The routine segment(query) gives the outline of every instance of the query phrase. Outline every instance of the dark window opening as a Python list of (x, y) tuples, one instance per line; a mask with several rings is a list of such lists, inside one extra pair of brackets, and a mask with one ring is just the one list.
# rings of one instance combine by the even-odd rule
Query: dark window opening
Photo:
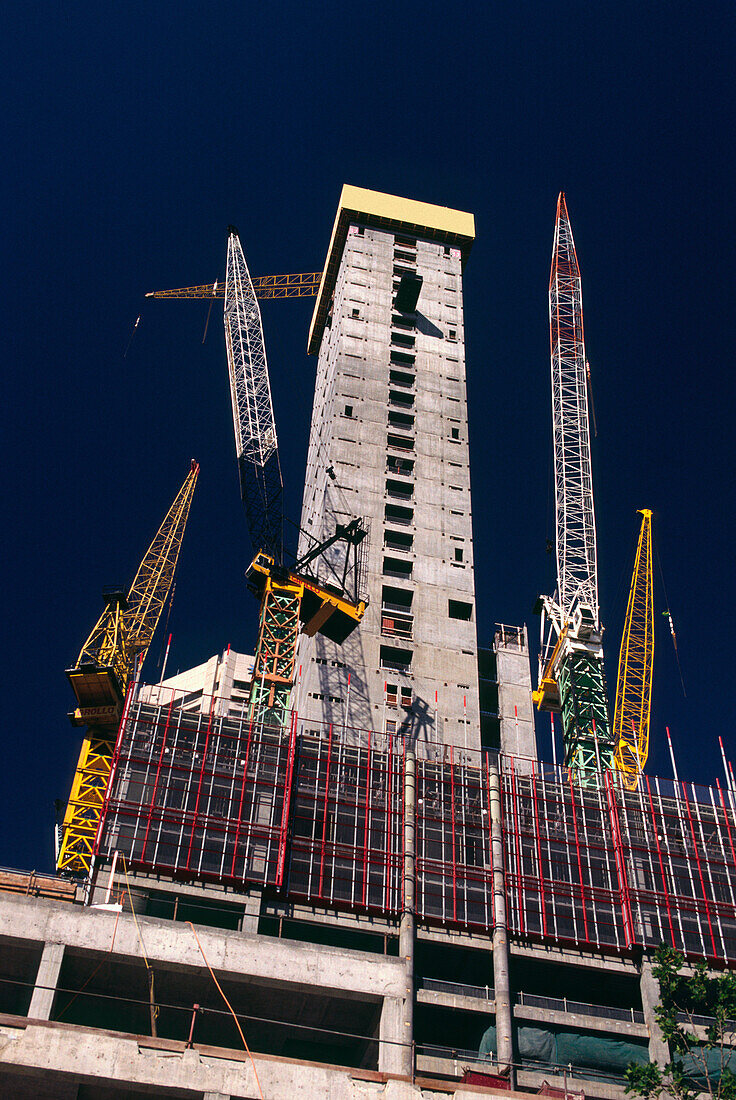
[(454, 560), (457, 562), (462, 562), (464, 557), (464, 550), (460, 547), (456, 547), (454, 550)]
[(448, 604), (448, 613), (449, 617), (455, 619), (463, 621), (471, 621), (473, 608), (471, 603), (449, 599)]
[(416, 376), (410, 373), (391, 369), (390, 371), (389, 378), (391, 384), (394, 385), (408, 387), (413, 387), (416, 381)]
[(385, 509), (385, 521), (405, 525), (412, 524), (414, 515), (413, 509), (392, 504), (386, 504)]
[(352, 308), (351, 313), (351, 317), (354, 318), (360, 318), (360, 310), (357, 308)]
[(459, 429), (457, 428), (452, 428), (451, 431), (451, 438), (454, 440), (459, 440)]
[(353, 418), (353, 405), (346, 404), (344, 408), (344, 415), (349, 418)]
[(408, 451), (414, 451), (414, 439), (410, 437), (396, 436), (389, 433), (388, 435), (387, 442), (389, 447), (397, 450)]
[(397, 234), (394, 239), (395, 245), (399, 245), (410, 248), (416, 248), (417, 243), (416, 238)]
[(392, 404), (395, 404), (404, 408), (411, 408), (414, 403), (414, 395), (411, 393), (405, 393), (397, 391), (390, 391), (389, 397)]
[(382, 668), (405, 672), (411, 670), (412, 652), (408, 650), (386, 645), (381, 645), (380, 650), (380, 664)]
[(413, 495), (413, 484), (400, 481), (396, 481), (392, 479), (386, 479), (386, 493), (391, 496), (406, 500), (410, 500)]
[(395, 248), (394, 253), (394, 260), (399, 263), (403, 263), (416, 264), (416, 254)]
[(388, 455), (386, 461), (386, 471), (389, 473), (399, 474), (405, 476), (412, 476), (414, 469), (414, 460)]
[(392, 349), (390, 355), (390, 359), (392, 364), (415, 367), (415, 355), (407, 352), (403, 352)]
[(416, 339), (415, 336), (399, 332), (392, 332), (391, 337), (391, 343), (399, 347), (414, 348)]
[(413, 534), (390, 530), (384, 531), (384, 546), (389, 549), (400, 551), (410, 551), (413, 545)]
[(396, 428), (408, 430), (412, 429), (414, 425), (414, 416), (409, 414), (393, 411), (389, 411), (388, 417), (388, 421), (390, 425)]
[(413, 591), (394, 587), (389, 585), (382, 585), (382, 607), (394, 610), (402, 610), (407, 611), (411, 608), (413, 596)]
[(390, 557), (384, 557), (383, 562), (383, 575), (407, 580), (411, 578), (413, 566), (412, 562)]

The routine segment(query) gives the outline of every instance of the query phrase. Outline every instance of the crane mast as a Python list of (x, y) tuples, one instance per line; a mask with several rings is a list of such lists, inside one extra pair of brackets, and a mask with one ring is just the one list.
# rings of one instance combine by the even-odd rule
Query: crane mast
[(308, 636), (319, 632), (341, 643), (361, 619), (366, 606), (358, 597), (359, 580), (356, 557), (355, 590), (351, 598), (345, 596), (345, 577), (328, 591), (304, 570), (324, 549), (340, 541), (347, 544), (346, 567), (351, 546), (355, 552), (367, 533), (358, 520), (339, 528), (334, 536), (310, 551), (288, 571), (283, 564), (283, 487), (260, 309), (237, 231), (231, 226), (228, 231), (227, 262), (224, 295), (224, 325), (241, 493), (255, 555), (247, 572), (249, 585), (261, 601), (258, 636), (248, 714), (253, 721), (283, 729), (288, 720), (300, 623)]
[(579, 267), (564, 192), (558, 199), (549, 288), (550, 343), (555, 485), (557, 588), (555, 597), (542, 597), (543, 634), (547, 625), (547, 635), (540, 662), (540, 682), (534, 697), (540, 709), (562, 711), (565, 763), (586, 783), (599, 771), (613, 766), (613, 746), (605, 684), (601, 623), (599, 617), (596, 540), (581, 282)]
[(648, 758), (654, 651), (654, 625), (651, 510), (644, 509), (639, 511), (643, 517), (638, 541), (619, 658), (613, 730), (616, 745), (615, 764), (624, 785), (631, 790), (637, 789), (644, 766)]
[(192, 460), (190, 471), (142, 560), (130, 590), (111, 589), (105, 590), (105, 607), (82, 648), (75, 665), (66, 672), (79, 704), (70, 717), (73, 725), (87, 727), (79, 757), (63, 822), (57, 870), (73, 875), (87, 875), (90, 870), (94, 842), (110, 775), (118, 725), (126, 692), (136, 667), (142, 664), (172, 587), (182, 541), (199, 472), (199, 465)]

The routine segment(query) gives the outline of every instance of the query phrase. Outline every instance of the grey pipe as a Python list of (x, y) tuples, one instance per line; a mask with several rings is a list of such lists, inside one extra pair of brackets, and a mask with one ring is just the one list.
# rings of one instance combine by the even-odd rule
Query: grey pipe
[(501, 794), (498, 764), (489, 764), (489, 778), (491, 833), (491, 847), (493, 870), (493, 963), (496, 1017), (497, 1057), (499, 1071), (510, 1076), (511, 1088), (515, 1088), (513, 1061), (513, 1029), (510, 987), (504, 867)]
[(416, 758), (414, 745), (407, 740), (405, 755), (404, 800), (404, 855), (403, 878), (403, 904), (400, 925), (399, 950), (405, 966), (405, 983), (402, 1007), (402, 1072), (413, 1079), (414, 1069), (413, 1028), (415, 985), (414, 966), (415, 931), (415, 832), (416, 810)]

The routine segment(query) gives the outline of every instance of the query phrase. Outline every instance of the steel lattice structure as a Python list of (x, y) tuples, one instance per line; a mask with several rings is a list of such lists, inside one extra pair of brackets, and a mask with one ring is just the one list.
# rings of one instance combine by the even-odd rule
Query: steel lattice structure
[(545, 597), (542, 602), (550, 623), (546, 654), (541, 660), (540, 684), (534, 698), (540, 708), (562, 711), (566, 764), (575, 771), (581, 783), (588, 783), (595, 772), (613, 767), (613, 747), (604, 677), (602, 634), (599, 614), (596, 540), (581, 279), (564, 193), (559, 193), (549, 285), (550, 345), (555, 482), (557, 590), (554, 598)]
[(252, 282), (237, 232), (231, 226), (228, 237), (224, 308), (224, 321), (234, 426), (241, 492), (254, 549), (269, 551), (280, 561), (282, 556), (282, 495), (283, 487), (261, 316)]
[[(491, 832), (489, 768), (499, 767), (502, 804), (502, 878), (510, 934), (523, 940), (630, 957), (664, 942), (684, 952), (689, 959), (736, 962), (736, 818), (732, 792), (644, 776), (636, 792), (623, 789), (611, 771), (600, 772), (591, 786), (580, 786), (567, 768), (487, 752), (455, 754), (449, 746), (442, 760), (418, 755), (412, 785), (416, 798), (416, 916), (428, 925), (489, 933), (493, 926), (494, 855)], [(205, 698), (195, 714), (162, 697), (156, 706), (132, 700), (118, 738), (113, 773), (96, 850), (106, 862), (119, 850), (129, 867), (182, 880), (271, 889), (281, 900), (394, 918), (401, 912), (406, 778), (406, 746), (401, 736), (331, 724), (318, 728), (291, 712), (285, 727), (260, 726), (245, 714), (222, 716), (216, 699)]]
[(113, 594), (68, 675), (80, 705), (73, 718), (74, 724), (89, 727), (81, 749), (62, 826), (62, 839), (57, 862), (58, 870), (75, 875), (89, 874), (93, 845), (108, 784), (121, 706), (136, 666), (142, 664), (172, 587), (182, 541), (199, 472), (199, 465), (192, 460), (190, 471), (142, 560), (126, 600), (122, 591)]
[(596, 536), (592, 478), (581, 281), (575, 246), (564, 194), (560, 193), (558, 201), (549, 291), (550, 340), (554, 446), (558, 599), (564, 621), (569, 620), (576, 603), (592, 609), (595, 626), (599, 626)]
[(613, 729), (616, 746), (615, 762), (626, 788), (636, 790), (648, 756), (654, 649), (654, 625), (651, 510), (643, 509), (641, 513), (643, 517), (638, 542), (619, 659)]
[[(323, 272), (315, 272), (260, 276), (252, 277), (252, 283), (256, 298), (261, 299), (305, 297), (313, 297), (317, 295)], [(216, 280), (214, 283), (158, 291), (148, 292), (145, 297), (173, 299), (198, 299), (225, 298), (225, 284)]]

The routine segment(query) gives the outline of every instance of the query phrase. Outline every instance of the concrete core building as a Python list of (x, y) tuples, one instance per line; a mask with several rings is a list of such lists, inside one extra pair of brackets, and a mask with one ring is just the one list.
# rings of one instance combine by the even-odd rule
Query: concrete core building
[[(475, 234), (473, 215), (345, 185), (342, 192), (309, 339), (309, 351), (317, 355), (317, 371), (301, 523), (307, 534), (321, 541), (354, 516), (363, 516), (371, 533), (365, 555), (365, 593), (370, 603), (360, 627), (341, 647), (319, 636), (300, 647), (303, 676), (296, 702), (299, 714), (318, 729), (333, 723), (350, 729), (410, 733), (422, 744), (480, 748), (475, 597), (464, 346), (463, 271)], [(330, 565), (322, 566), (322, 578), (329, 583)], [(299, 552), (308, 549), (309, 537), (304, 535)]]

